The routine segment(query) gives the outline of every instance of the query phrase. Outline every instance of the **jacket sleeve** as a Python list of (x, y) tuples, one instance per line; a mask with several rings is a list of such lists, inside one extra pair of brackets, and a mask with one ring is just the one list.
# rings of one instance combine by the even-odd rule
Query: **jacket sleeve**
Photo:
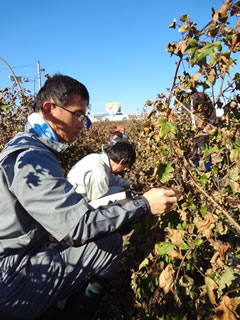
[(111, 173), (109, 181), (109, 186), (118, 186), (123, 188), (127, 188), (126, 189), (130, 187), (131, 184), (132, 183), (124, 179), (119, 176), (112, 173)]
[(74, 190), (74, 188), (64, 176), (61, 167), (53, 154), (46, 150), (38, 151), (30, 149), (17, 155), (17, 159), (13, 155), (12, 166), (9, 159), (5, 166), (8, 188), (16, 200), (15, 206), (16, 216), (24, 227), (26, 233), (30, 232), (29, 226), (31, 226), (31, 230), (40, 230), (39, 224), (59, 241), (63, 240), (68, 235), (74, 245), (78, 245), (91, 240), (108, 233), (114, 232), (120, 227), (141, 217), (149, 211), (149, 205), (147, 200), (143, 196), (133, 200), (127, 199), (115, 204), (93, 210), (88, 205), (84, 198)]
[(125, 225), (136, 221), (149, 212), (149, 205), (147, 200), (142, 196), (135, 199), (126, 199), (116, 202), (104, 207), (100, 207), (97, 209), (92, 211), (90, 210), (83, 215), (76, 227), (73, 228), (67, 237), (70, 244), (74, 246), (78, 246), (92, 240), (113, 232), (117, 230), (121, 227)]

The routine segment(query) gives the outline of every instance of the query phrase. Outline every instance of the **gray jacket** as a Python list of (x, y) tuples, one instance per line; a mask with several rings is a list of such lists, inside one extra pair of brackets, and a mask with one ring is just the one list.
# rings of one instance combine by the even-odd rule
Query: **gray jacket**
[(74, 191), (73, 187), (64, 176), (62, 169), (58, 161), (58, 154), (65, 149), (67, 145), (37, 137), (30, 125), (27, 124), (24, 132), (18, 133), (6, 146), (0, 154), (0, 201), (1, 205), (0, 222), (0, 255), (5, 256), (26, 252), (47, 242), (50, 234), (59, 241), (66, 239), (72, 246), (77, 246), (108, 233), (114, 232), (120, 227), (141, 217), (149, 211), (148, 201), (142, 196), (134, 200), (127, 200), (122, 203), (99, 208), (92, 211), (82, 196)]

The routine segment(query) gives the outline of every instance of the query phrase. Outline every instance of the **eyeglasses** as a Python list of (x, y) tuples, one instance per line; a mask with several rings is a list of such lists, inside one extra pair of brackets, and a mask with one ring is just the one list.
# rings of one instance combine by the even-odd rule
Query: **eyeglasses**
[(77, 118), (79, 122), (84, 122), (82, 123), (86, 124), (88, 120), (88, 117), (84, 114), (79, 114), (79, 112), (74, 112), (62, 106), (56, 105), (57, 106), (72, 114), (76, 117), (77, 117)]

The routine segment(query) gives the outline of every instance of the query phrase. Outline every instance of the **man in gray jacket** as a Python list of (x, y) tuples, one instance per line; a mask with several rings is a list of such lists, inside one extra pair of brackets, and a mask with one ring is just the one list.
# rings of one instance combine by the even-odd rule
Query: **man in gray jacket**
[[(67, 144), (75, 140), (84, 128), (86, 108), (89, 102), (89, 95), (85, 86), (73, 78), (58, 74), (47, 80), (35, 98), (34, 111), (29, 117), (23, 132), (18, 133), (5, 147), (0, 154), (0, 201), (1, 205), (0, 224), (0, 311), (1, 319), (37, 319), (51, 306), (64, 298), (68, 298), (62, 315), (67, 319), (91, 319), (104, 289), (117, 266), (121, 255), (122, 241), (118, 229), (128, 223), (136, 220), (146, 214), (161, 214), (170, 210), (172, 204), (177, 201), (173, 190), (153, 189), (133, 200), (125, 200), (121, 204), (90, 210), (87, 203), (81, 195), (77, 193), (65, 177), (58, 161), (58, 154), (66, 149)], [(57, 239), (58, 243), (49, 247), (49, 235)]]

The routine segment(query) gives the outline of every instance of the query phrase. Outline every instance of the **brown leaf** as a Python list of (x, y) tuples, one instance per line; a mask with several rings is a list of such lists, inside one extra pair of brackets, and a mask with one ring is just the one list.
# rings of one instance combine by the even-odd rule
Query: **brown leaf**
[(217, 259), (219, 256), (219, 252), (215, 252), (210, 261), (210, 262), (213, 266), (215, 264)]
[(230, 247), (229, 243), (223, 243), (223, 242), (219, 240), (213, 241), (215, 240), (211, 239), (209, 241), (214, 248), (214, 249), (218, 251), (217, 252), (221, 259), (224, 260), (225, 258), (225, 254), (228, 250)]
[(209, 299), (211, 303), (211, 304), (216, 305), (217, 303), (216, 304), (216, 299), (215, 295), (214, 290), (216, 290), (218, 287), (214, 281), (214, 280), (209, 277), (205, 277), (205, 282), (206, 286)]
[(235, 320), (237, 319), (235, 311), (239, 305), (240, 303), (240, 297), (230, 298), (228, 296), (224, 296), (220, 305), (215, 310), (216, 315), (214, 316), (213, 320)]
[(175, 17), (172, 23), (173, 24), (171, 24), (167, 27), (175, 29), (176, 27), (176, 23), (177, 19)]
[(173, 258), (174, 259), (178, 259), (182, 260), (183, 258), (183, 256), (175, 250), (171, 250), (173, 251), (170, 251), (167, 253), (169, 257)]
[(209, 237), (210, 237), (213, 227), (214, 229), (214, 224), (218, 219), (213, 216), (209, 211), (204, 218), (205, 219), (199, 219), (198, 228), (198, 232), (201, 233), (208, 238)]
[(223, 18), (228, 16), (227, 12), (228, 8), (231, 3), (232, 0), (226, 0), (225, 2), (220, 9), (221, 10), (215, 11), (215, 12), (213, 16), (213, 19), (212, 20), (214, 24), (216, 23), (219, 18)]
[(186, 46), (187, 48), (188, 41), (184, 39), (180, 41), (179, 42), (178, 44), (182, 54), (185, 55), (183, 54), (187, 54), (185, 52)]
[(181, 219), (181, 220), (186, 221), (187, 216), (187, 212), (186, 209), (183, 209), (179, 211), (179, 212)]
[(194, 80), (192, 81), (197, 81), (201, 75), (200, 72), (198, 72), (194, 74), (192, 78)]
[(220, 257), (223, 261), (225, 258), (225, 254), (228, 250), (230, 247), (231, 246), (227, 243), (220, 245), (218, 249), (220, 256)]
[(219, 251), (215, 252), (210, 261), (211, 265), (212, 263), (213, 268), (223, 268), (224, 264), (220, 258), (219, 256), (219, 252), (217, 252)]
[(161, 272), (159, 279), (159, 287), (163, 289), (164, 293), (166, 294), (170, 291), (173, 281), (173, 277), (174, 271), (172, 265), (173, 264), (168, 264), (166, 268)]
[(144, 131), (145, 135), (148, 135), (150, 130), (149, 128), (144, 128)]
[(164, 230), (168, 233), (168, 237), (172, 243), (173, 244), (179, 247), (181, 247), (185, 233), (185, 232), (186, 231), (182, 230), (171, 229), (167, 227)]

